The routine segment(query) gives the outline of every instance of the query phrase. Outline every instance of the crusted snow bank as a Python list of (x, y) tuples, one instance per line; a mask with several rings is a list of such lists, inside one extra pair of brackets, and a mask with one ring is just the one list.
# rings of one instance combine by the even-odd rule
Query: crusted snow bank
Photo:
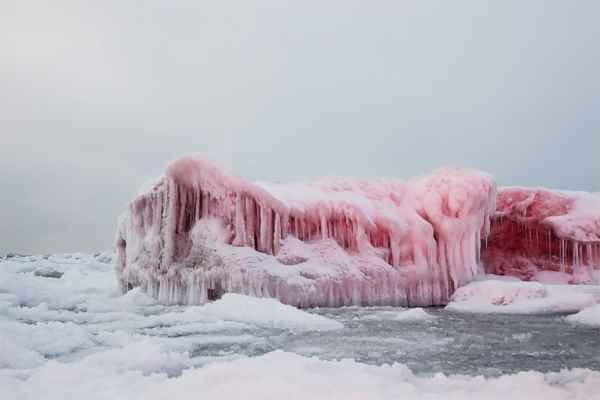
[(454, 294), (451, 301), (446, 307), (447, 309), (464, 312), (520, 314), (542, 314), (575, 312), (600, 302), (600, 285), (583, 285), (579, 286), (567, 285), (547, 285), (537, 282), (524, 282), (492, 279), (474, 282), (458, 289)]
[(596, 326), (600, 327), (600, 304), (599, 304), (584, 309), (577, 313), (566, 317), (566, 320), (570, 322), (587, 325)]
[(482, 257), (488, 272), (518, 276), (522, 279), (530, 279), (539, 271), (559, 271), (571, 275), (571, 283), (589, 283), (594, 281), (594, 269), (600, 269), (600, 194), (596, 193), (551, 190), (538, 188), (506, 187), (498, 189), (497, 212), (492, 221), (491, 233)]
[(489, 175), (476, 171), (460, 169), (441, 169), (430, 175), (408, 181), (380, 180), (329, 179), (310, 183), (283, 185), (247, 183), (200, 156), (177, 159), (151, 191), (136, 198), (120, 220), (117, 236), (116, 271), (123, 291), (139, 286), (163, 303), (202, 304), (227, 292), (241, 293), (259, 297), (275, 297), (284, 303), (302, 307), (356, 305), (445, 305), (454, 289), (471, 281), (478, 272), (481, 239), (489, 232), (489, 218), (495, 210), (495, 182)]
[(590, 400), (599, 399), (600, 372), (584, 369), (565, 370), (555, 373), (527, 372), (490, 378), (437, 374), (433, 376), (416, 375), (402, 364), (374, 366), (347, 359), (339, 361), (324, 361), (281, 351), (275, 351), (262, 356), (213, 363), (201, 368), (189, 369), (193, 363), (187, 354), (161, 351), (159, 347), (146, 340), (125, 347), (94, 354), (74, 363), (48, 362), (42, 367), (21, 374), (0, 372), (0, 385), (6, 398), (15, 399), (132, 399), (197, 399), (200, 392), (203, 398), (278, 400), (282, 398), (291, 399), (448, 399), (519, 399), (543, 398), (547, 400), (583, 399)]
[(583, 370), (577, 370), (544, 374), (536, 372), (528, 372), (496, 378), (449, 376), (438, 374), (432, 377), (420, 377), (415, 375), (403, 365), (383, 366), (370, 366), (350, 360), (334, 361), (323, 361), (280, 351), (276, 351), (260, 357), (210, 365), (206, 368), (183, 372), (183, 376), (161, 384), (150, 385), (146, 391), (146, 399), (158, 399), (175, 397), (183, 399), (191, 398), (199, 392), (209, 398), (288, 399), (387, 399), (400, 398), (405, 399), (440, 398), (467, 399), (477, 398), (494, 399), (529, 399), (533, 396), (550, 400), (577, 398), (598, 399), (597, 389), (600, 384), (600, 373)]

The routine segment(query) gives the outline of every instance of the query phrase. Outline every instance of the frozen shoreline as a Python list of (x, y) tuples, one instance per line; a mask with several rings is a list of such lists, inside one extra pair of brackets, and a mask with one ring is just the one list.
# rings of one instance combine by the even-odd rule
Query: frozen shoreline
[[(502, 315), (456, 314), (442, 309), (368, 308), (355, 307), (304, 311), (267, 299), (230, 295), (204, 306), (163, 306), (137, 288), (121, 296), (114, 276), (110, 252), (93, 256), (83, 254), (19, 257), (0, 260), (0, 386), (8, 398), (23, 399), (118, 399), (191, 398), (199, 393), (220, 398), (280, 398), (284, 392), (291, 398), (347, 398), (358, 395), (369, 399), (401, 397), (406, 398), (471, 398), (475, 396), (487, 398), (530, 398), (532, 393), (544, 395), (547, 399), (594, 398), (600, 381), (600, 365), (560, 371), (551, 361), (578, 342), (568, 342), (555, 353), (544, 353), (540, 341), (552, 341), (553, 331), (544, 330), (547, 323), (567, 334), (586, 334), (587, 349), (598, 349), (595, 330), (579, 323), (589, 318), (590, 310), (564, 317), (542, 316), (538, 328), (535, 316), (525, 321), (523, 315), (513, 316), (515, 326), (496, 325), (504, 332), (488, 332), (483, 340), (479, 331), (469, 331), (471, 326), (487, 326)], [(528, 362), (514, 372), (501, 374), (485, 369), (485, 363), (462, 376), (420, 371), (414, 368), (441, 356), (460, 365), (469, 359), (464, 349), (490, 352), (487, 342), (502, 343), (508, 354)], [(519, 286), (528, 288), (516, 302), (545, 301), (540, 292), (553, 301), (560, 297), (560, 286), (506, 281), (476, 282), (491, 285), (505, 296)], [(600, 359), (600, 355), (579, 350), (565, 355)], [(387, 360), (404, 360), (393, 365)], [(452, 371), (451, 363), (444, 371)]]

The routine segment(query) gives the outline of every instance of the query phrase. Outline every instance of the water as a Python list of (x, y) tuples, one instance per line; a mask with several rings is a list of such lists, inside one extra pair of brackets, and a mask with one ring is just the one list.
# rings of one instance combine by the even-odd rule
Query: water
[(198, 337), (200, 344), (192, 345), (194, 356), (213, 357), (233, 356), (241, 354), (254, 356), (278, 349), (328, 360), (349, 358), (372, 365), (391, 364), (395, 362), (406, 364), (416, 373), (427, 374), (437, 373), (496, 376), (502, 374), (530, 370), (545, 372), (558, 371), (564, 368), (585, 368), (600, 370), (600, 329), (573, 325), (564, 322), (561, 315), (530, 316), (524, 315), (507, 315), (461, 314), (438, 308), (426, 310), (436, 319), (424, 321), (394, 321), (384, 316), (402, 310), (387, 307), (363, 309), (359, 308), (325, 309), (309, 311), (344, 323), (343, 330), (320, 332), (295, 332), (279, 329), (254, 329), (245, 331), (253, 340), (241, 342), (202, 344), (202, 334), (190, 333), (184, 336)]

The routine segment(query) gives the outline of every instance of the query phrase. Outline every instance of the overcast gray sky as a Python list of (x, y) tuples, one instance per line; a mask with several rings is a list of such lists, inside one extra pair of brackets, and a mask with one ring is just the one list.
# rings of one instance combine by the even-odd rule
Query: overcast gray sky
[(408, 177), (448, 164), (480, 168), (495, 175), (499, 183), (600, 191), (600, 2), (596, 1), (183, 1), (58, 1), (0, 0), (0, 254), (9, 251), (32, 253), (106, 249), (112, 246), (116, 218), (144, 182), (160, 174), (168, 162), (187, 153), (201, 152), (250, 179), (287, 181), (329, 175)]

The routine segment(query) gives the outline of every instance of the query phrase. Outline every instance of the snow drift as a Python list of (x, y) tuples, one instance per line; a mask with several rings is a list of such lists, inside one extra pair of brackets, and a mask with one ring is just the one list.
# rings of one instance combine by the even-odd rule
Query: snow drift
[(163, 303), (201, 304), (230, 292), (262, 297), (274, 297), (284, 303), (300, 307), (358, 305), (426, 306), (446, 304), (455, 289), (471, 281), (479, 272), (481, 239), (488, 236), (491, 217), (495, 211), (496, 187), (492, 176), (476, 171), (463, 169), (440, 169), (429, 175), (408, 181), (384, 180), (329, 179), (299, 184), (254, 184), (246, 182), (199, 156), (178, 159), (169, 166), (165, 175), (150, 191), (137, 197), (120, 220), (117, 235), (116, 271), (122, 291), (140, 287)]
[(589, 283), (594, 281), (594, 269), (600, 269), (600, 194), (513, 187), (499, 188), (497, 200), (497, 211), (492, 220), (491, 232), (482, 256), (487, 272), (496, 274), (516, 276), (524, 280), (536, 279), (540, 271), (552, 271), (562, 273), (569, 283)]

